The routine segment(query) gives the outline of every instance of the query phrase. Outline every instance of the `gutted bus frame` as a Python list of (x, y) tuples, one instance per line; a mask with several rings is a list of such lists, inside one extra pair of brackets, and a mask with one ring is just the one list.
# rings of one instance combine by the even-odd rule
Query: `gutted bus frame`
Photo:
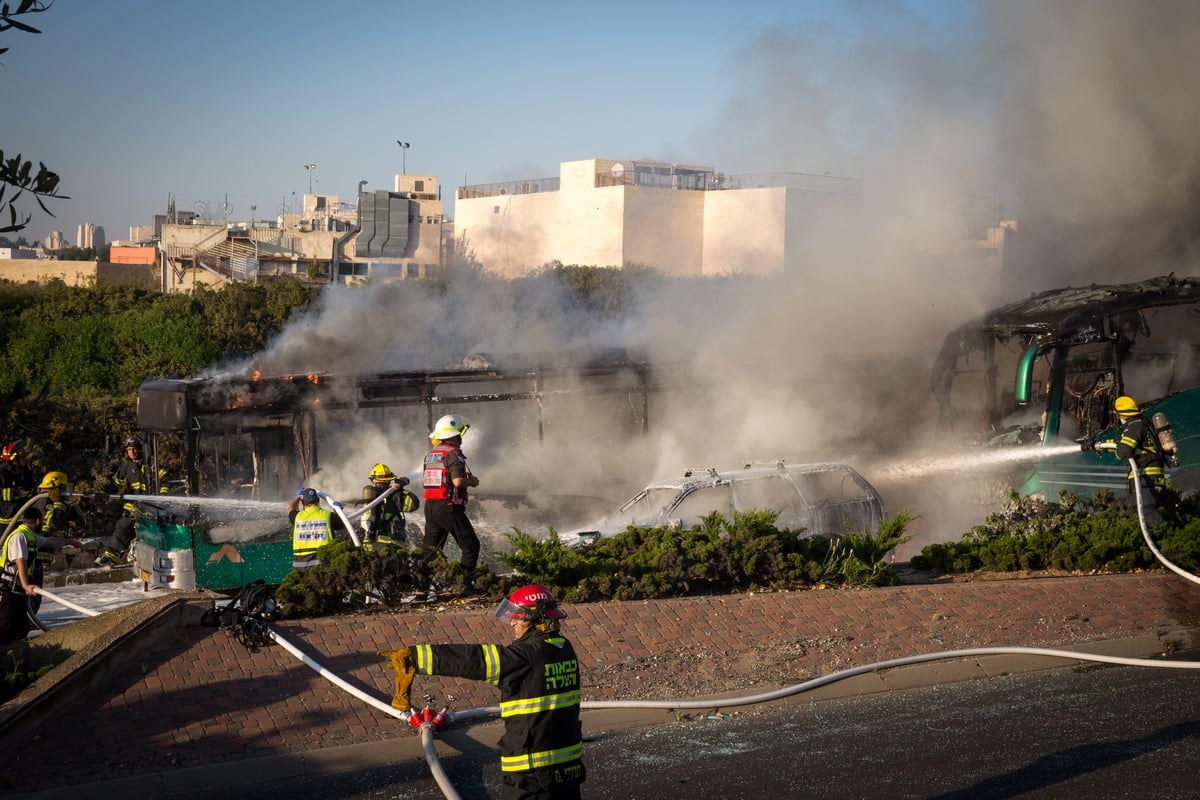
[[(1179, 448), (1170, 476), (1178, 489), (1194, 490), (1200, 482), (1200, 279), (1167, 276), (1134, 283), (1059, 289), (1043, 292), (994, 310), (950, 333), (933, 365), (931, 387), (939, 408), (939, 424), (944, 430), (970, 431), (990, 445), (1040, 442), (1043, 449), (1085, 439), (1109, 439), (1115, 436), (1112, 402), (1120, 395), (1135, 396), (1148, 418), (1162, 410), (1171, 421)], [(1054, 498), (1062, 490), (1088, 495), (1101, 488), (1124, 494), (1127, 467), (1100, 453), (1084, 452), (1042, 456), (1020, 481), (1020, 492)], [(979, 394), (961, 391), (961, 383), (973, 386)], [(1011, 378), (1001, 376), (1011, 368)], [(975, 381), (963, 379), (970, 372)]]
[(616, 349), (568, 361), (562, 358), (535, 363), (528, 358), (475, 356), (463, 360), (470, 368), (387, 372), (365, 375), (318, 373), (264, 377), (258, 375), (182, 380), (150, 380), (138, 389), (137, 426), (150, 434), (169, 433), (182, 439), (182, 465), (187, 492), (194, 495), (213, 493), (205, 472), (217, 471), (216, 483), (225, 484), (221, 458), (203, 458), (205, 446), (218, 448), (231, 437), (248, 435), (252, 442), (246, 487), (253, 498), (265, 500), (284, 499), (319, 468), (319, 426), (331, 415), (375, 408), (423, 407), (427, 431), (445, 406), (460, 408), (465, 404), (527, 401), (535, 410), (538, 441), (545, 435), (544, 404), (554, 398), (572, 395), (626, 395), (643, 435), (648, 427), (649, 394), (660, 389), (648, 364)]

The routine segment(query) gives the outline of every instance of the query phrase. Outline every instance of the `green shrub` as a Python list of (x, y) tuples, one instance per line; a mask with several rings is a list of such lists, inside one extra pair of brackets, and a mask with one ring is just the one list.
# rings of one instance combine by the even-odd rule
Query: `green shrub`
[[(1122, 499), (1105, 490), (1088, 499), (1064, 492), (1057, 504), (1011, 494), (1002, 508), (988, 516), (983, 523), (964, 534), (960, 541), (928, 545), (910, 560), (914, 568), (942, 573), (1055, 569), (1076, 572), (1121, 572), (1162, 567), (1143, 538), (1137, 514), (1124, 510)], [(1164, 524), (1152, 532), (1157, 547), (1167, 559), (1184, 569), (1196, 571), (1200, 564), (1200, 509), (1195, 498), (1184, 500), (1171, 493), (1164, 497)]]

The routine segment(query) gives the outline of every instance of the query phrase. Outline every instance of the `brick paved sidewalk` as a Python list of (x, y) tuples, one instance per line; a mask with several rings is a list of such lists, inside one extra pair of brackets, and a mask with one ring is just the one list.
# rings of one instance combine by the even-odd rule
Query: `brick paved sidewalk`
[[(1068, 646), (1147, 633), (1163, 637), (1165, 647), (1193, 648), (1192, 631), (1200, 622), (1200, 588), (1170, 573), (1154, 573), (915, 585), (861, 591), (839, 590), (744, 595), (569, 606), (568, 634), (577, 647), (585, 680), (584, 700), (695, 698), (686, 692), (695, 684), (672, 684), (672, 670), (690, 658), (688, 669), (701, 670), (711, 698), (722, 692), (773, 689), (846, 668), (911, 655), (975, 647)], [(179, 624), (115, 666), (98, 687), (40, 725), (31, 741), (26, 741), (0, 790), (27, 792), (264, 757), (413, 737), (401, 724), (331, 684), (278, 645), (251, 651), (223, 632), (195, 624)], [(504, 641), (506, 630), (487, 612), (425, 610), (286, 622), (276, 626), (280, 634), (326, 668), (357, 687), (386, 700), (391, 695), (391, 675), (375, 650), (423, 641)], [(413, 693), (454, 694), (457, 709), (496, 704), (495, 690), (483, 684), (423, 677)], [(770, 675), (748, 667), (764, 649), (770, 650)]]

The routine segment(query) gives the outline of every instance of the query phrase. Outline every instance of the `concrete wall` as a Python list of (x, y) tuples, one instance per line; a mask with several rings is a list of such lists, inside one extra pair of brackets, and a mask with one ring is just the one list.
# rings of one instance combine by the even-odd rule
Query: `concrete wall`
[(760, 275), (781, 272), (784, 268), (786, 249), (786, 190), (782, 188), (706, 192), (703, 226), (703, 254), (702, 275), (735, 274)]
[(153, 287), (159, 285), (156, 268), (143, 265), (133, 265), (79, 261), (43, 260), (30, 261), (22, 260), (13, 262), (0, 261), (0, 279), (20, 283), (31, 283), (46, 284), (53, 280), (60, 280), (71, 286), (93, 286), (99, 283), (122, 283)]
[(511, 278), (556, 260), (569, 264), (622, 267), (631, 264), (649, 265), (669, 275), (692, 276), (735, 273), (761, 275), (799, 268), (815, 255), (813, 237), (819, 238), (827, 206), (844, 202), (827, 192), (778, 187), (712, 191), (684, 190), (613, 184), (613, 160), (596, 159), (561, 163), (559, 191), (456, 199), (455, 227), (477, 259), (489, 270)]
[(637, 264), (653, 267), (666, 274), (678, 276), (698, 276), (702, 272), (704, 245), (706, 192), (669, 190), (629, 186), (624, 188), (626, 200), (623, 218), (624, 237), (622, 266)]

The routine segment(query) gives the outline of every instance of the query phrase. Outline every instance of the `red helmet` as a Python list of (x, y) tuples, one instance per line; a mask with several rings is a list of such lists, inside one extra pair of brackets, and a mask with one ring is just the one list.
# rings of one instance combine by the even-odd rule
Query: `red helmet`
[(494, 613), (495, 617), (507, 617), (535, 623), (545, 618), (554, 619), (565, 619), (567, 614), (557, 607), (557, 601), (551, 592), (543, 586), (534, 584), (525, 586), (514, 591), (498, 606)]
[(26, 444), (24, 440), (17, 440), (4, 446), (2, 451), (0, 451), (0, 459), (7, 460), (11, 460), (18, 457), (24, 453)]

